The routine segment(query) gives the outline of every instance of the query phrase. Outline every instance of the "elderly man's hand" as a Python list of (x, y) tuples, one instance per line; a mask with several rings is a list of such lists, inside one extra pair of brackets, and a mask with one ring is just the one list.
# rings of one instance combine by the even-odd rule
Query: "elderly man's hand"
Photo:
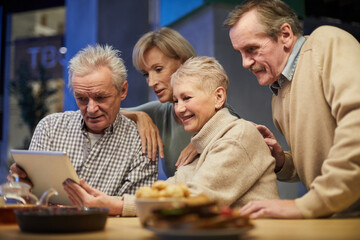
[(82, 178), (79, 185), (71, 180), (64, 181), (63, 185), (64, 189), (68, 194), (70, 200), (73, 205), (77, 206), (98, 207), (109, 208), (109, 215), (121, 215), (123, 206), (123, 201), (119, 200), (120, 199), (113, 198), (98, 190), (93, 188), (86, 183)]
[(284, 164), (285, 160), (285, 155), (283, 150), (281, 146), (278, 142), (273, 134), (267, 127), (263, 125), (259, 125), (255, 124), (256, 127), (263, 137), (265, 142), (268, 146), (271, 152), (272, 156), (276, 159), (275, 172), (280, 171)]
[(252, 219), (263, 218), (271, 218), (294, 219), (299, 219), (303, 218), (301, 213), (295, 204), (295, 200), (282, 200), (277, 199), (273, 200), (253, 201), (248, 203), (239, 210), (240, 214), (245, 215), (243, 216), (248, 216)]
[(33, 185), (32, 183), (27, 176), (27, 173), (15, 163), (14, 163), (10, 166), (9, 175), (7, 177), (7, 181), (10, 182), (12, 177), (12, 174), (17, 174), (19, 178), (19, 181), (27, 184), (33, 187)]

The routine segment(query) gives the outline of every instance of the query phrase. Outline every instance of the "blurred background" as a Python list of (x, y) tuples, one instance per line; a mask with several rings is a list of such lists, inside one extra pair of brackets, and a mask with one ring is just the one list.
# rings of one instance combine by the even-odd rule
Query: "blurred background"
[[(133, 46), (144, 33), (166, 26), (176, 29), (193, 45), (198, 54), (215, 57), (224, 67), (230, 77), (230, 86), (228, 94), (228, 102), (245, 119), (268, 126), (275, 134), (280, 143), (286, 148), (285, 139), (275, 130), (271, 117), (271, 93), (268, 88), (259, 86), (254, 76), (248, 71), (242, 68), (241, 55), (233, 51), (227, 30), (222, 24), (228, 14), (241, 0), (38, 0), (0, 0), (0, 124), (0, 183), (5, 181), (12, 159), (9, 153), (9, 149), (27, 149), (33, 132), (39, 120), (50, 113), (77, 109), (76, 104), (67, 86), (67, 63), (76, 52), (90, 44), (109, 44), (120, 50), (128, 70), (129, 91), (126, 100), (122, 103), (122, 107), (131, 107), (156, 99), (142, 76), (132, 65), (131, 55)], [(320, 25), (335, 25), (351, 33), (360, 41), (360, 0), (287, 0), (286, 1), (298, 15), (303, 25), (305, 34), (309, 34)], [(279, 183), (280, 194), (281, 198), (294, 198), (305, 193), (304, 187), (298, 183)]]

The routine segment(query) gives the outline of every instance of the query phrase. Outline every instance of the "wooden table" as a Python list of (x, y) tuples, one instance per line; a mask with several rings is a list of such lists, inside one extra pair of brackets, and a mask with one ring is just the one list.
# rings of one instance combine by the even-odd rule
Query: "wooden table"
[[(289, 239), (293, 240), (298, 239), (322, 239), (326, 240), (337, 239), (345, 240), (352, 239), (360, 240), (360, 218), (354, 218), (352, 219), (326, 219), (304, 220), (288, 220), (262, 219), (253, 221), (255, 227), (244, 235), (238, 239), (258, 240), (256, 239)], [(86, 233), (66, 234), (37, 234), (21, 232), (17, 225), (0, 225), (0, 240), (15, 239), (24, 239), (51, 240), (66, 239), (71, 240), (84, 239), (127, 239), (131, 240), (154, 239), (161, 239), (151, 232), (141, 227), (138, 218), (108, 218), (104, 231)]]

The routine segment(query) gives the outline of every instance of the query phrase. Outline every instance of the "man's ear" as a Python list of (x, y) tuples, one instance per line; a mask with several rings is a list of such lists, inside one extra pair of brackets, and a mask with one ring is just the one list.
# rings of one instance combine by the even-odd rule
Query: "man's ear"
[(280, 28), (280, 31), (278, 41), (279, 41), (283, 44), (286, 51), (291, 51), (292, 49), (293, 44), (295, 40), (296, 40), (291, 27), (288, 23), (284, 23)]
[(215, 101), (215, 110), (217, 110), (221, 109), (224, 105), (226, 101), (226, 95), (227, 97), (226, 91), (223, 87), (219, 87), (214, 91)]
[(120, 94), (121, 100), (122, 101), (126, 98), (128, 90), (128, 83), (129, 82), (125, 81), (124, 82), (122, 85)]

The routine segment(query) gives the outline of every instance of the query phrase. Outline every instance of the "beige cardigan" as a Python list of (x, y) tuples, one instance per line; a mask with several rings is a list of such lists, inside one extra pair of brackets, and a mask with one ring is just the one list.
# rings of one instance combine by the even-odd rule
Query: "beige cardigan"
[[(166, 180), (171, 184), (184, 183), (188, 185), (193, 196), (202, 193), (217, 201), (222, 206), (240, 207), (252, 200), (258, 200), (279, 198), (276, 182), (276, 176), (274, 172), (274, 159), (271, 154), (261, 135), (253, 124), (245, 120), (236, 118), (229, 113), (228, 109), (224, 108), (215, 114), (191, 140), (197, 150), (201, 155), (189, 165), (179, 167), (174, 176)], [(123, 216), (135, 215), (133, 200), (127, 194), (124, 206)]]
[(307, 39), (302, 48), (292, 81), (287, 83), (279, 92), (278, 96), (273, 96), (273, 117), (275, 125), (284, 135), (291, 151), (286, 153), (286, 161), (284, 167), (278, 174), (278, 180), (301, 180), (309, 191), (302, 197), (296, 200), (296, 204), (304, 216), (308, 218), (324, 216), (343, 211), (360, 198), (360, 76), (358, 72), (360, 65), (360, 45), (351, 35), (335, 27), (323, 26), (314, 31)]

